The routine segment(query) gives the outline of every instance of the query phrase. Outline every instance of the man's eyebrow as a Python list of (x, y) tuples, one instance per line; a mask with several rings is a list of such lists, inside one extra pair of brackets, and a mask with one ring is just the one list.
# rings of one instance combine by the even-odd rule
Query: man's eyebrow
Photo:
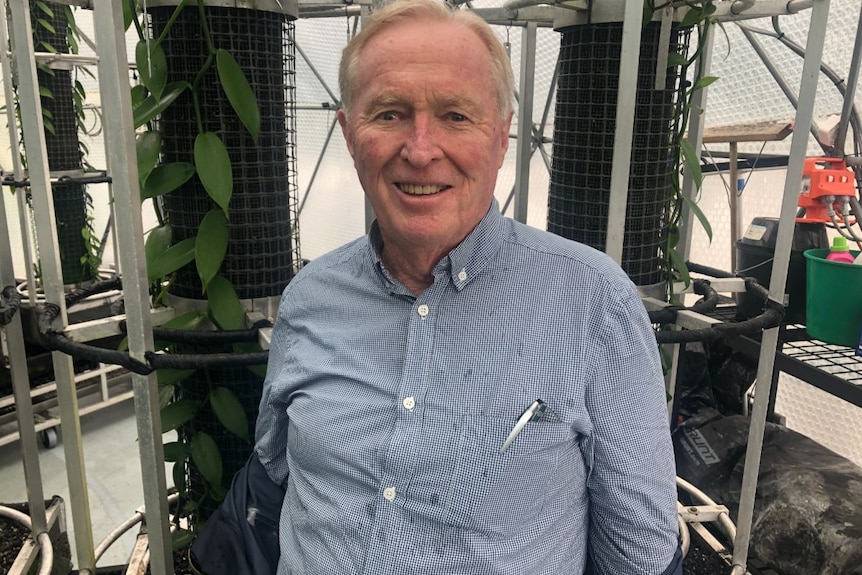
[(371, 110), (389, 106), (400, 103), (402, 101), (395, 94), (389, 93), (382, 93), (370, 100), (368, 104), (367, 109)]
[(436, 104), (439, 108), (446, 109), (455, 108), (471, 112), (482, 108), (477, 102), (472, 99), (463, 97), (459, 95), (447, 95), (438, 99)]

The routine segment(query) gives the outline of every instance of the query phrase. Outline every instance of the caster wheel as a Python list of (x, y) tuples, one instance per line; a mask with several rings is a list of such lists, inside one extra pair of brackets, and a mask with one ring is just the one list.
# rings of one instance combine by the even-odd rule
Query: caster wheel
[(59, 440), (59, 436), (58, 431), (56, 427), (52, 427), (41, 431), (39, 435), (42, 444), (45, 448), (49, 449), (53, 448), (57, 446)]

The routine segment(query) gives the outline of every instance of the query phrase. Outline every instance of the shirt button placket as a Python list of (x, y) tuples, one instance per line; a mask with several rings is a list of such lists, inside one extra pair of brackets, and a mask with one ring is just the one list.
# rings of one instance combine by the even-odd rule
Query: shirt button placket
[(388, 501), (394, 501), (396, 497), (396, 491), (395, 487), (386, 487), (383, 491), (383, 497)]
[(417, 311), (418, 315), (423, 318), (427, 317), (427, 316), (429, 312), (429, 306), (426, 304), (422, 304), (418, 306)]

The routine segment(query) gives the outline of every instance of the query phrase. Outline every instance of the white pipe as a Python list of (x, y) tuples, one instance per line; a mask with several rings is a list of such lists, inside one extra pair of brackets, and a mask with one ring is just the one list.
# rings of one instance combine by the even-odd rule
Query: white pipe
[(95, 550), (95, 557), (97, 562), (108, 548), (120, 538), (124, 534), (133, 527), (143, 521), (144, 515), (139, 509), (134, 515), (125, 521), (108, 534), (99, 544)]
[[(682, 478), (677, 476), (676, 480), (677, 486), (681, 488), (697, 499), (702, 505), (716, 505), (718, 504), (705, 493), (692, 484)], [(723, 530), (728, 538), (732, 541), (736, 538), (736, 528), (729, 516), (728, 512), (719, 514), (719, 525)]]
[(687, 556), (690, 546), (691, 538), (687, 523), (683, 520), (682, 516), (678, 515), (678, 520), (680, 536), (680, 544), (682, 555), (683, 557)]
[[(126, 520), (118, 526), (103, 539), (95, 549), (95, 556), (97, 561), (111, 545), (117, 541), (121, 536), (133, 527), (143, 521), (146, 517), (145, 508), (142, 507), (136, 510), (134, 515)], [(168, 505), (175, 503), (179, 497), (178, 493), (171, 493), (167, 498)]]

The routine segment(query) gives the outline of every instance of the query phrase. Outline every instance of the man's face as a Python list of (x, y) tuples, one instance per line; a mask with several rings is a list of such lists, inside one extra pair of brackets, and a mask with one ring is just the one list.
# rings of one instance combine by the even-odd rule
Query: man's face
[(386, 247), (395, 242), (400, 248), (437, 251), (441, 258), (464, 238), (484, 216), (491, 204), (497, 174), (507, 149), (511, 116), (500, 118), (488, 51), (478, 36), (466, 27), (432, 21), (396, 24), (378, 33), (363, 47), (357, 71), (354, 98), (347, 115), (339, 110), (339, 120), (361, 183), (375, 211)]

